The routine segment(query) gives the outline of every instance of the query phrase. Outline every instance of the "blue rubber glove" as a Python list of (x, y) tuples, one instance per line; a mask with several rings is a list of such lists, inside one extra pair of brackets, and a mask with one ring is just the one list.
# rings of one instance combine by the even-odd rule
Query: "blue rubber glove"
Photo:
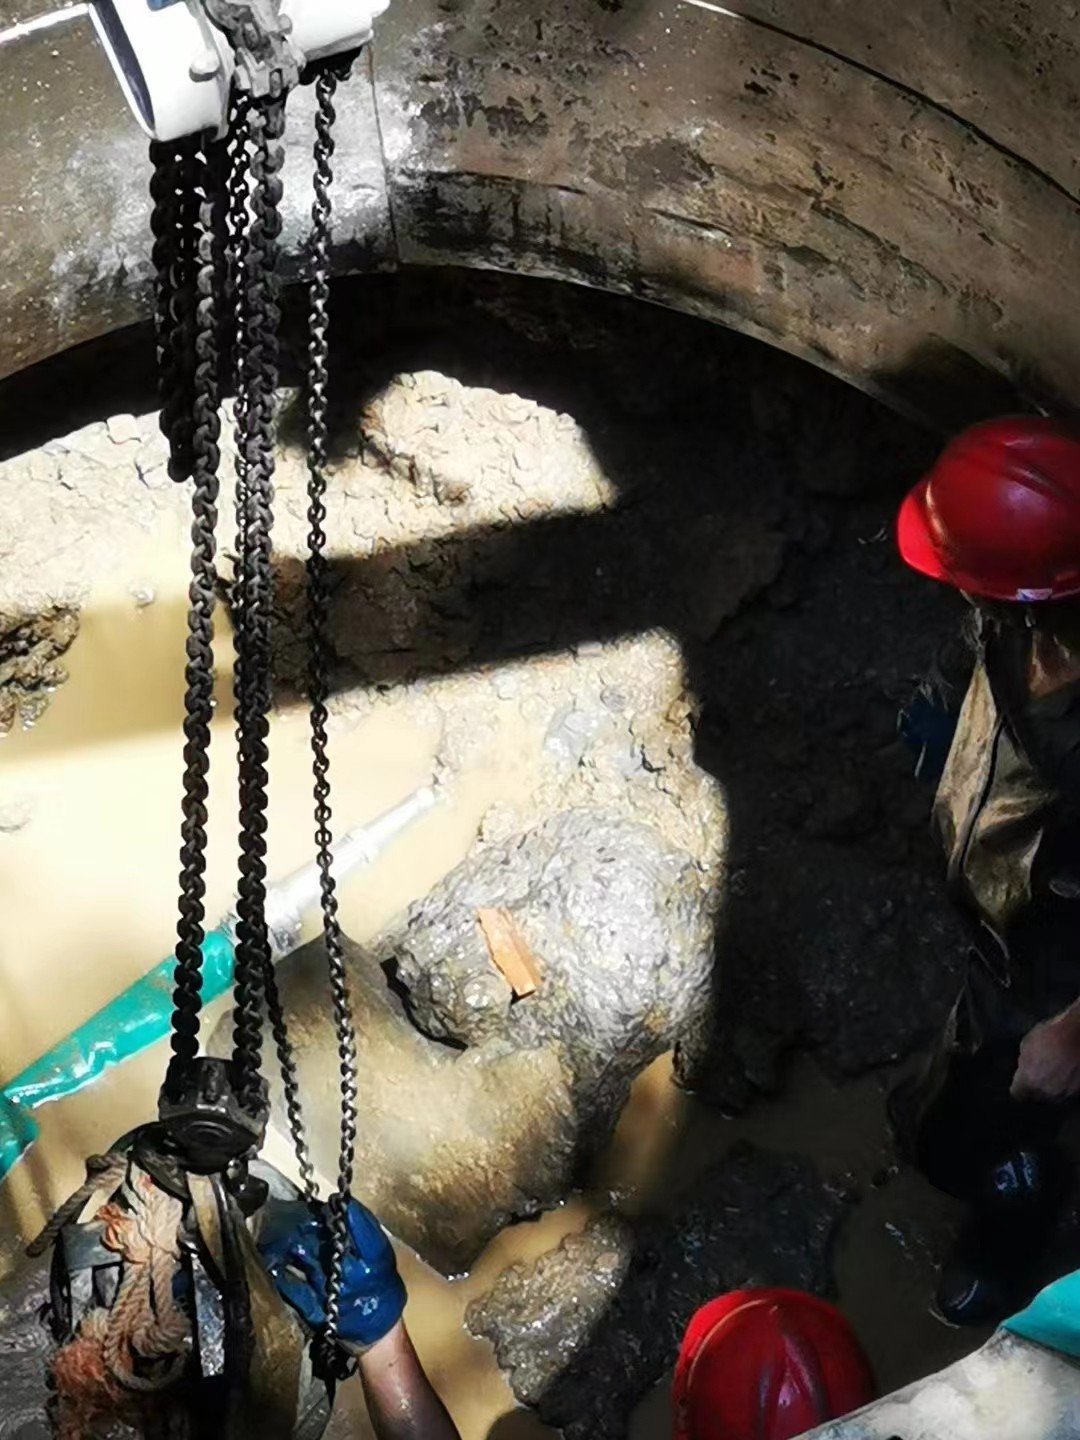
[[(393, 1249), (375, 1216), (353, 1198), (347, 1212), (349, 1247), (344, 1263), (339, 1332), (341, 1343), (353, 1348), (367, 1348), (386, 1336), (400, 1320), (406, 1303), (406, 1290), (397, 1270)], [(259, 1238), (259, 1250), (279, 1293), (314, 1330), (326, 1322), (325, 1306), (331, 1255), (331, 1238), (327, 1208), (321, 1201), (310, 1205), (281, 1206)]]

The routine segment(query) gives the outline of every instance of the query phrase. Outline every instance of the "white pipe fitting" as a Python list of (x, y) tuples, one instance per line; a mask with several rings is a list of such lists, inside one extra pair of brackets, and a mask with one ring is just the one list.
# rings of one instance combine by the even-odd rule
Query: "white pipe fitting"
[(151, 9), (148, 0), (94, 0), (89, 9), (94, 26), (133, 115), (149, 137), (167, 142), (208, 129), (222, 135), (227, 123), (230, 89), (234, 71), (233, 53), (225, 35), (209, 21), (197, 0), (177, 0), (159, 9)]
[[(332, 847), (332, 875), (338, 882), (358, 869), (371, 865), (394, 839), (434, 806), (437, 799), (433, 789), (426, 787), (417, 791), (369, 824), (346, 832)], [(275, 960), (281, 959), (299, 945), (302, 915), (320, 901), (321, 877), (317, 862), (311, 861), (282, 880), (271, 885), (267, 890), (265, 911), (272, 952)], [(231, 911), (227, 924), (235, 926), (235, 911)]]
[[(221, 137), (227, 129), (230, 90), (237, 65), (227, 35), (211, 22), (199, 0), (157, 0), (157, 9), (147, 0), (92, 0), (90, 11), (96, 31), (133, 114), (148, 137), (165, 142), (209, 130)], [(373, 22), (387, 7), (389, 0), (280, 0), (280, 14), (290, 23), (288, 41), (300, 68), (311, 62), (357, 49), (371, 39)]]

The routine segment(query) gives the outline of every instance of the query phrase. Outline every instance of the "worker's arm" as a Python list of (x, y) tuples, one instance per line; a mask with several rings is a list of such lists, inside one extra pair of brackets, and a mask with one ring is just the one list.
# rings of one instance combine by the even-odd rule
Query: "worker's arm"
[(1019, 1100), (1061, 1101), (1080, 1094), (1080, 1000), (1058, 1015), (1035, 1026), (1023, 1040), (1011, 1089), (1012, 1097)]
[[(402, 1319), (406, 1301), (406, 1290), (398, 1272), (393, 1247), (375, 1216), (353, 1198), (347, 1210), (348, 1246), (343, 1265), (337, 1343), (356, 1359), (377, 1440), (460, 1440), (457, 1430), (423, 1370)], [(314, 1201), (300, 1210), (299, 1218), (287, 1212), (280, 1215), (280, 1224), (260, 1237), (259, 1249), (279, 1292), (315, 1333), (326, 1325), (327, 1274), (332, 1238), (326, 1206)]]
[(423, 1370), (403, 1321), (399, 1322), (385, 1337), (358, 1355), (358, 1369), (363, 1384), (369, 1415), (377, 1440), (461, 1440), (458, 1431)]

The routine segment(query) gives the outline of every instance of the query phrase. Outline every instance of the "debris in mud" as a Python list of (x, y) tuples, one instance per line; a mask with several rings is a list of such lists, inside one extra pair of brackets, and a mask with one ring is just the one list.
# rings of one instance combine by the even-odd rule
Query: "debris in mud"
[[(93, 423), (31, 451), (0, 461), (0, 490), (6, 519), (0, 548), (0, 736), (18, 723), (33, 724), (47, 708), (51, 694), (68, 678), (62, 659), (79, 633), (81, 612), (94, 587), (112, 581), (118, 555), (127, 553), (158, 526), (172, 524), (180, 541), (188, 504), (184, 488), (170, 483), (165, 468), (167, 446), (154, 416), (122, 415)], [(142, 482), (153, 472), (163, 481), (152, 495)]]
[(477, 910), (477, 920), (483, 932), (492, 962), (507, 981), (516, 999), (525, 998), (535, 993), (541, 981), (540, 973), (536, 960), (510, 911), (501, 907), (482, 907)]
[(760, 524), (732, 526), (726, 517), (705, 515), (694, 528), (688, 538), (684, 560), (688, 581), (684, 596), (687, 630), (698, 640), (709, 640), (745, 605), (780, 576), (788, 540), (783, 532)]
[[(395, 1234), (447, 1275), (467, 1269), (485, 1243), (513, 1218), (533, 1216), (561, 1200), (573, 1183), (579, 1123), (564, 1071), (554, 1047), (477, 1046), (461, 1052), (425, 1037), (410, 1023), (375, 957), (347, 940), (346, 958), (358, 1043), (358, 1109), (364, 1120), (358, 1132), (355, 1169), (357, 1194)], [(289, 957), (278, 967), (279, 986), (297, 1062), (311, 1152), (316, 1166), (325, 1176), (336, 1173), (340, 1103), (340, 1071), (328, 1000), (325, 948), (320, 938)], [(290, 1134), (278, 1077), (271, 1086), (272, 1125), (283, 1137)], [(232, 1053), (231, 1017), (227, 1015), (216, 1028), (210, 1045), (214, 1054)]]
[[(670, 847), (648, 827), (596, 809), (583, 809), (556, 815), (532, 831), (473, 854), (410, 910), (406, 925), (379, 952), (393, 961), (413, 1019), (428, 1035), (464, 1045), (507, 1044), (515, 1048), (552, 1047), (559, 1056), (578, 1108), (582, 1150), (592, 1150), (608, 1136), (636, 1074), (675, 1042), (690, 1023), (699, 1024), (712, 995), (713, 917), (707, 880), (691, 857)], [(543, 983), (526, 1003), (511, 1004), (511, 987), (493, 963), (476, 910), (492, 906), (504, 907), (538, 964)]]
[[(709, 998), (712, 963), (711, 909), (707, 885), (697, 865), (643, 825), (587, 809), (561, 815), (505, 845), (481, 849), (448, 876), (364, 956), (355, 945), (348, 952), (359, 1045), (361, 1130), (356, 1174), (364, 1176), (363, 1198), (392, 1230), (438, 1267), (453, 1273), (468, 1266), (484, 1243), (510, 1219), (534, 1214), (563, 1200), (610, 1136), (635, 1075), (667, 1049)], [(335, 1163), (338, 1065), (319, 943), (282, 962), (279, 983), (308, 1104), (315, 1162), (330, 1173)], [(536, 960), (542, 983), (529, 998), (513, 1005), (511, 986), (493, 963), (476, 911), (491, 903), (505, 908)], [(275, 1124), (288, 1134), (280, 1093), (274, 1095)], [(215, 1043), (228, 1049), (226, 1023), (216, 1033)], [(396, 992), (404, 993), (413, 1024)], [(393, 991), (383, 972), (394, 971)]]
[(527, 397), (468, 385), (435, 371), (420, 371), (396, 376), (366, 408), (360, 422), (361, 441), (369, 464), (411, 484), (418, 496), (459, 511), (444, 518), (431, 515), (432, 531), (445, 530), (448, 522), (521, 522), (540, 515), (594, 510), (612, 502), (615, 491), (604, 476), (580, 426), (570, 414), (559, 414)]
[(69, 649), (79, 630), (79, 613), (73, 608), (55, 605), (33, 615), (0, 612), (0, 735), (8, 733), (18, 721), (27, 726), (39, 718), (48, 702), (48, 696), (68, 677), (61, 658)]
[(17, 792), (12, 794), (0, 792), (0, 834), (13, 835), (25, 829), (32, 819), (37, 805), (36, 796), (26, 792)]
[(466, 1323), (473, 1334), (490, 1340), (519, 1401), (537, 1409), (543, 1422), (561, 1429), (567, 1440), (621, 1440), (634, 1405), (674, 1361), (685, 1325), (696, 1308), (721, 1292), (750, 1285), (782, 1285), (826, 1294), (832, 1289), (828, 1246), (846, 1206), (804, 1160), (771, 1155), (742, 1147), (704, 1174), (670, 1218), (631, 1220), (609, 1211), (531, 1265), (516, 1263), (501, 1274), (489, 1292), (469, 1306)]

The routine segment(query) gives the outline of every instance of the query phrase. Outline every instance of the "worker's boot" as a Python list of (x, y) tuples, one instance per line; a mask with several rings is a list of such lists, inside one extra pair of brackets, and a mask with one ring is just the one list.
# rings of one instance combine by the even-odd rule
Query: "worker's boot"
[(938, 1308), (944, 1320), (957, 1325), (994, 1325), (1026, 1305), (1043, 1281), (1040, 1271), (1054, 1217), (1064, 1197), (1068, 1171), (1062, 1156), (1053, 1149), (1015, 1151), (992, 1168), (980, 1189), (972, 1215), (962, 1229), (940, 1273), (937, 1295)]

